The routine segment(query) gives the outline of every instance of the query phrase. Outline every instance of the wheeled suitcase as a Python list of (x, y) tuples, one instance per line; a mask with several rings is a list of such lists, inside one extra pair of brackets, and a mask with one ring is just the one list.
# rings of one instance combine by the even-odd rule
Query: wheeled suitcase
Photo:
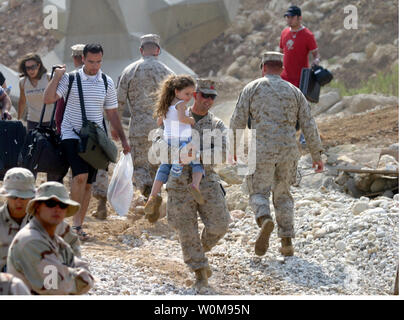
[(0, 180), (2, 180), (7, 170), (14, 167), (18, 167), (18, 158), (26, 136), (26, 129), (23, 125), (21, 121), (6, 121), (0, 120)]
[(305, 96), (307, 100), (314, 103), (319, 103), (320, 91), (321, 86), (320, 85), (316, 80), (313, 70), (310, 68), (303, 68), (301, 74), (299, 87), (302, 92)]

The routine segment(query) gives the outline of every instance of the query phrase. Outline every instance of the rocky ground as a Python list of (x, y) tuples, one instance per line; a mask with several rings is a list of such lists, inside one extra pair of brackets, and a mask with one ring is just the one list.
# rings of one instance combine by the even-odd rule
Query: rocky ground
[[(365, 196), (355, 199), (336, 184), (335, 166), (345, 159), (356, 165), (376, 168), (381, 149), (398, 142), (398, 98), (368, 96), (341, 97), (338, 92), (325, 90), (320, 103), (313, 108), (328, 158), (326, 172), (322, 174), (312, 174), (310, 162), (305, 149), (299, 165), (303, 176), (299, 186), (291, 187), (295, 201), (295, 219), (296, 233), (294, 257), (282, 258), (278, 252), (279, 242), (274, 231), (267, 254), (260, 258), (254, 255), (254, 243), (258, 230), (253, 217), (247, 206), (248, 197), (241, 181), (235, 183), (223, 178), (227, 193), (226, 197), (232, 218), (228, 233), (211, 252), (207, 254), (213, 273), (209, 290), (197, 293), (191, 286), (193, 276), (183, 262), (181, 250), (175, 231), (170, 228), (164, 216), (154, 226), (132, 210), (128, 217), (119, 217), (108, 204), (109, 218), (105, 221), (98, 221), (90, 215), (97, 209), (97, 200), (92, 198), (84, 227), (92, 237), (92, 241), (83, 243), (82, 252), (97, 280), (89, 295), (178, 296), (202, 294), (247, 296), (301, 295), (392, 295), (399, 250), (399, 196)], [(316, 33), (324, 65), (348, 86), (354, 87), (377, 72), (389, 70), (398, 62), (398, 1), (354, 1), (359, 10), (360, 29), (348, 31), (342, 27), (343, 8), (353, 1), (331, 1), (304, 0), (295, 2), (303, 8), (305, 24)], [(278, 1), (243, 0), (240, 14), (231, 28), (186, 61), (202, 76), (216, 76), (222, 83), (215, 113), (227, 123), (240, 90), (248, 80), (259, 76), (257, 69), (260, 60), (247, 58), (258, 57), (264, 51), (277, 49), (280, 33), (284, 26), (282, 16), (285, 4)], [(17, 58), (30, 51), (45, 52), (56, 44), (57, 40), (42, 27), (42, 0), (26, 0), (14, 10), (1, 12), (0, 62), (16, 70)], [(37, 183), (45, 181), (40, 174)]]
[[(110, 206), (108, 221), (98, 221), (89, 215), (96, 209), (96, 199), (91, 200), (89, 213), (84, 226), (93, 237), (92, 241), (83, 244), (83, 257), (90, 262), (91, 269), (97, 280), (95, 287), (90, 291), (89, 295), (145, 295), (160, 296), (172, 295), (187, 296), (199, 294), (214, 295), (298, 295), (392, 295), (398, 259), (399, 239), (398, 233), (399, 211), (398, 194), (393, 199), (386, 197), (369, 197), (355, 198), (342, 191), (333, 182), (335, 178), (332, 173), (333, 165), (327, 165), (327, 172), (320, 175), (312, 175), (309, 155), (304, 155), (299, 164), (303, 174), (300, 186), (291, 188), (295, 201), (295, 215), (296, 237), (294, 243), (296, 252), (294, 257), (284, 258), (278, 253), (279, 242), (275, 230), (270, 240), (270, 248), (263, 258), (254, 255), (254, 243), (258, 230), (253, 217), (247, 206), (248, 197), (242, 184), (226, 184), (227, 200), (233, 218), (228, 233), (211, 252), (207, 254), (213, 273), (209, 290), (197, 292), (191, 287), (193, 275), (183, 263), (181, 250), (176, 233), (170, 228), (165, 217), (152, 226), (143, 216), (130, 213), (128, 217), (118, 217)], [(398, 141), (397, 130), (398, 126), (397, 107), (391, 107), (344, 118), (335, 126), (330, 119), (319, 123), (326, 149), (341, 156), (347, 154), (358, 163), (375, 167), (380, 149)], [(354, 128), (364, 130), (356, 136)], [(350, 132), (344, 136), (340, 132)], [(379, 128), (392, 128), (383, 131)]]

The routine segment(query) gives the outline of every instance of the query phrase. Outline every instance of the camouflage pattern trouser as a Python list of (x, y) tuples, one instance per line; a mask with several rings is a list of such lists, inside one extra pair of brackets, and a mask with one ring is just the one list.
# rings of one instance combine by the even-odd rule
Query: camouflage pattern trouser
[(149, 162), (148, 156), (149, 150), (152, 146), (152, 142), (148, 140), (148, 136), (130, 136), (129, 141), (131, 149), (131, 152), (134, 169), (133, 176), (133, 180), (135, 187), (143, 193), (145, 186), (152, 187), (156, 172), (158, 168), (158, 165), (154, 165)]
[(92, 195), (96, 198), (105, 198), (107, 197), (108, 185), (108, 172), (104, 170), (98, 170), (96, 178), (96, 180), (92, 185)]
[(290, 187), (296, 178), (297, 161), (290, 161), (275, 163), (257, 163), (254, 174), (247, 176), (247, 182), (249, 193), (249, 204), (254, 213), (257, 224), (261, 228), (261, 217), (266, 217), (273, 220), (270, 211), (269, 198), (272, 189), (273, 202), (278, 230), (278, 237), (294, 237), (294, 201), (290, 191)]
[[(214, 247), (227, 231), (230, 218), (225, 199), (223, 190), (218, 182), (208, 181), (204, 178), (201, 183), (200, 188), (203, 195), (206, 201), (206, 205), (198, 205), (193, 199), (191, 195), (186, 189), (186, 184), (180, 189), (168, 189), (167, 215), (168, 223), (178, 232), (184, 261), (192, 271), (209, 266), (208, 261), (204, 252)], [(198, 213), (204, 225), (201, 236), (199, 236), (198, 227)]]

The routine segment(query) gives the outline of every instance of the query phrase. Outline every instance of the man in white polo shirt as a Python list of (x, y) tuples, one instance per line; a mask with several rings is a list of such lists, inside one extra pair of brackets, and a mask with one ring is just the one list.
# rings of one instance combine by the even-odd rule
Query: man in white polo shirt
[[(83, 58), (84, 66), (78, 72), (81, 79), (83, 91), (85, 110), (87, 119), (96, 123), (103, 128), (103, 111), (105, 111), (114, 133), (118, 136), (121, 141), (124, 154), (130, 153), (130, 147), (128, 143), (117, 111), (118, 109), (117, 97), (113, 80), (108, 76), (106, 76), (108, 86), (106, 91), (102, 74), (101, 67), (103, 55), (103, 50), (100, 44), (87, 44), (83, 50)], [(95, 180), (98, 171), (78, 156), (78, 148), (79, 138), (74, 131), (79, 132), (82, 126), (82, 116), (79, 95), (76, 80), (76, 78), (73, 83), (66, 107), (61, 128), (62, 140), (63, 149), (71, 167), (73, 178), (71, 190), (71, 198), (80, 203), (81, 207), (79, 211), (73, 216), (73, 227), (82, 240), (87, 240), (88, 236), (82, 229), (82, 225), (87, 211), (91, 195), (91, 185)], [(68, 74), (65, 73), (66, 69), (63, 67), (55, 70), (54, 78), (50, 82), (44, 94), (45, 103), (53, 103), (57, 100), (62, 97), (66, 98), (68, 87)]]

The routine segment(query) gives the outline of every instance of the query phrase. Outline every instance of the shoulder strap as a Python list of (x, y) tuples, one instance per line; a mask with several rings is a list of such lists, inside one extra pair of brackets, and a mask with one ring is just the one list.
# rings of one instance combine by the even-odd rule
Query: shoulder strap
[[(49, 128), (53, 128), (54, 126), (56, 109), (57, 105), (57, 101), (55, 101), (51, 116), (49, 127)], [(39, 123), (37, 127), (42, 127), (43, 119), (45, 114), (46, 106), (48, 105), (44, 104), (43, 103), (43, 107), (41, 111), (41, 114)], [(53, 71), (50, 77), (51, 80), (53, 77)]]
[(102, 78), (104, 82), (105, 90), (106, 94), (107, 93), (108, 87), (108, 83), (106, 75), (103, 73), (102, 74)]
[(81, 111), (82, 112), (82, 116), (83, 126), (87, 121), (87, 119), (85, 111), (84, 99), (83, 94), (81, 80), (79, 73), (77, 71), (76, 76), (76, 78), (79, 95)]
[(69, 73), (69, 80), (68, 89), (65, 101), (65, 107), (67, 104), (68, 100), (71, 89), (74, 81), (75, 73), (76, 72), (73, 72)]
[[(85, 109), (84, 100), (82, 87), (81, 80), (79, 73), (77, 71), (76, 76), (76, 78), (78, 90), (79, 91), (80, 107), (81, 107), (83, 126), (86, 122), (87, 123), (88, 120), (86, 116)], [(104, 117), (103, 118), (103, 124), (105, 132), (107, 132), (107, 130)], [(103, 80), (105, 76), (104, 84), (105, 82), (107, 87), (106, 77), (103, 73)]]

